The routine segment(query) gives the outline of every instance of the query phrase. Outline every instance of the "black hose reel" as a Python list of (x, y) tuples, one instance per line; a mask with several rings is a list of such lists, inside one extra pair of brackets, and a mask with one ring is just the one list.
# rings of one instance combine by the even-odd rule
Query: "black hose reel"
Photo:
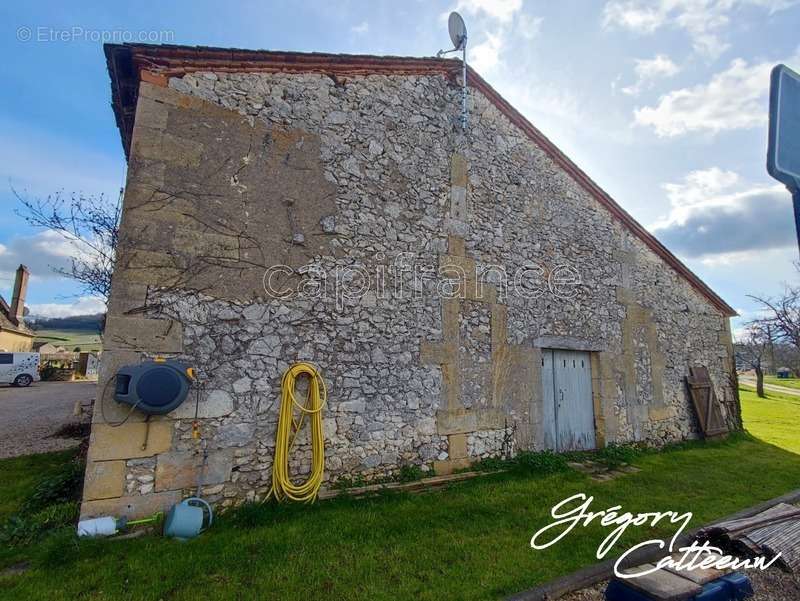
[(134, 365), (126, 365), (119, 369), (116, 375), (116, 383), (114, 397), (116, 401), (130, 405), (148, 415), (161, 415), (169, 413), (181, 405), (187, 397), (191, 383), (195, 379), (194, 369), (176, 361), (157, 358)]

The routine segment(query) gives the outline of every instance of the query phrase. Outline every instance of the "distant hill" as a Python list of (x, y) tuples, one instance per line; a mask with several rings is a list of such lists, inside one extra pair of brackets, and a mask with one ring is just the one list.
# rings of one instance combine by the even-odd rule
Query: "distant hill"
[(102, 313), (87, 315), (79, 315), (68, 317), (42, 317), (33, 315), (26, 317), (25, 321), (28, 326), (35, 331), (44, 330), (69, 330), (98, 333), (101, 331), (103, 322), (106, 315)]

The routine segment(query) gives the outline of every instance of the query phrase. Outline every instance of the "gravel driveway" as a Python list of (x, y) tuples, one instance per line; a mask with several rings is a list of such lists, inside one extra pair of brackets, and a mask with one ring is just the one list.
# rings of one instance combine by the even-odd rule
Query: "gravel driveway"
[(57, 429), (65, 424), (88, 419), (75, 417), (73, 411), (76, 401), (88, 402), (96, 396), (96, 382), (83, 382), (35, 382), (30, 387), (22, 388), (0, 385), (0, 458), (66, 449), (78, 445), (80, 440), (72, 438), (52, 438), (51, 436)]

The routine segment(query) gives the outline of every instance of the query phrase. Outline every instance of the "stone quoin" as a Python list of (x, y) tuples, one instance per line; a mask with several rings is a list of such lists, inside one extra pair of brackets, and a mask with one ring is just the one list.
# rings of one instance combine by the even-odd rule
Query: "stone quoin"
[[(406, 464), (445, 474), (481, 458), (547, 448), (565, 449), (640, 441), (656, 445), (698, 437), (698, 425), (683, 381), (691, 365), (706, 365), (729, 424), (739, 427), (729, 318), (735, 312), (646, 231), (473, 71), (469, 70), (468, 130), (460, 128), (461, 66), (457, 60), (287, 53), (170, 46), (106, 45), (114, 108), (129, 166), (99, 384), (107, 420), (121, 420), (130, 408), (115, 405), (109, 380), (120, 366), (162, 354), (196, 367), (201, 388), (172, 414), (149, 419), (135, 411), (124, 425), (112, 429), (95, 410), (82, 515), (142, 516), (193, 493), (202, 470), (202, 495), (221, 507), (263, 498), (270, 487), (282, 373), (296, 360), (318, 364), (329, 389), (324, 424), (327, 485), (343, 477), (371, 479), (395, 473)], [(292, 472), (304, 474), (311, 461), (310, 439), (304, 433), (293, 448)], [(268, 294), (264, 275), (274, 266), (284, 266), (281, 282), (292, 295)], [(349, 293), (320, 291), (320, 274)], [(369, 287), (357, 283), (359, 269), (371, 275)], [(202, 442), (191, 436), (196, 411)]]

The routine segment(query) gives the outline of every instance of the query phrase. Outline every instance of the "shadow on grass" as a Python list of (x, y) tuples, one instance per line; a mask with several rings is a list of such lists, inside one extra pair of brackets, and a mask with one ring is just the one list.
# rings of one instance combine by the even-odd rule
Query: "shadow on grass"
[[(309, 505), (247, 505), (224, 514), (210, 531), (186, 544), (151, 536), (130, 540), (76, 540), (71, 530), (60, 532), (24, 552), (34, 567), (26, 573), (0, 580), (0, 597), (7, 599), (123, 599), (225, 599), (236, 598), (283, 599), (493, 599), (532, 587), (597, 561), (595, 548), (609, 532), (596, 524), (572, 532), (564, 541), (541, 552), (530, 549), (530, 536), (550, 521), (551, 506), (576, 493), (594, 496), (593, 510), (619, 505), (632, 512), (677, 510), (695, 512), (694, 527), (790, 491), (800, 480), (800, 456), (742, 433), (724, 441), (684, 443), (662, 452), (642, 452), (632, 460), (642, 471), (599, 484), (572, 470), (543, 474), (520, 469), (453, 484), (424, 494), (389, 492), (365, 499), (342, 497)], [(617, 554), (640, 540), (674, 533), (664, 527), (628, 531), (611, 553)]]

